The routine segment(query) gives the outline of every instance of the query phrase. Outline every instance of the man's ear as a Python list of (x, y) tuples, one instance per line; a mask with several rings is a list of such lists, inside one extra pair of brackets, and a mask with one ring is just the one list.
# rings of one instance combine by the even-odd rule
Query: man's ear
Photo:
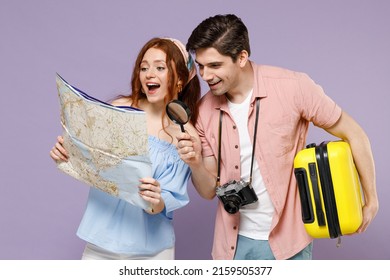
[(240, 67), (244, 67), (248, 61), (249, 59), (249, 55), (247, 51), (246, 50), (242, 50), (239, 55), (238, 58), (238, 60)]

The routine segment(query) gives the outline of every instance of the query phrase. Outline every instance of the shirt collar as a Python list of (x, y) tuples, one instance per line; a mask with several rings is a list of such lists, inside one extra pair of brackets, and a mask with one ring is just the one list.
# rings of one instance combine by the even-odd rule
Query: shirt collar
[[(266, 87), (265, 86), (263, 76), (261, 70), (261, 66), (251, 61), (250, 61), (253, 71), (254, 78), (253, 91), (251, 101), (251, 103), (253, 103), (257, 97), (263, 98), (267, 97)], [(222, 95), (217, 97), (217, 101), (215, 105), (215, 109), (220, 109), (224, 111), (228, 111), (228, 104), (227, 99), (225, 95)]]

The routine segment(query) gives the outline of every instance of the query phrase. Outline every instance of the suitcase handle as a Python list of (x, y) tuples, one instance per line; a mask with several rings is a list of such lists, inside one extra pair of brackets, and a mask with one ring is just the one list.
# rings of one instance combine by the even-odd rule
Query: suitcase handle
[(314, 199), (316, 211), (318, 225), (320, 226), (324, 226), (326, 225), (324, 212), (322, 207), (321, 198), (319, 190), (317, 172), (315, 163), (309, 163), (308, 165), (309, 169), (311, 184), (312, 182), (312, 187)]
[(304, 223), (311, 223), (314, 221), (314, 217), (312, 207), (310, 196), (309, 188), (306, 171), (304, 168), (298, 168), (294, 169), (295, 176), (297, 181), (300, 198), (302, 214), (302, 219)]

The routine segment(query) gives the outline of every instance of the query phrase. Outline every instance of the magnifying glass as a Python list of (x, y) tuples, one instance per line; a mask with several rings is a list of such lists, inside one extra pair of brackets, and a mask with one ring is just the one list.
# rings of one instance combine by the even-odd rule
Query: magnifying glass
[(191, 115), (191, 111), (185, 103), (181, 101), (177, 100), (171, 100), (166, 106), (166, 112), (169, 118), (175, 123), (179, 125), (180, 125), (182, 133), (183, 132), (185, 132), (184, 125), (185, 124), (190, 120)]

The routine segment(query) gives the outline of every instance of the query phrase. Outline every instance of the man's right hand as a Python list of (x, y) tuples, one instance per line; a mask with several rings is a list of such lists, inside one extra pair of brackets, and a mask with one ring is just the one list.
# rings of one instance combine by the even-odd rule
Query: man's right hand
[(178, 153), (179, 154), (181, 159), (190, 166), (192, 166), (202, 164), (201, 145), (199, 138), (194, 137), (187, 133), (181, 133), (180, 135), (176, 137), (178, 141), (177, 147)]

